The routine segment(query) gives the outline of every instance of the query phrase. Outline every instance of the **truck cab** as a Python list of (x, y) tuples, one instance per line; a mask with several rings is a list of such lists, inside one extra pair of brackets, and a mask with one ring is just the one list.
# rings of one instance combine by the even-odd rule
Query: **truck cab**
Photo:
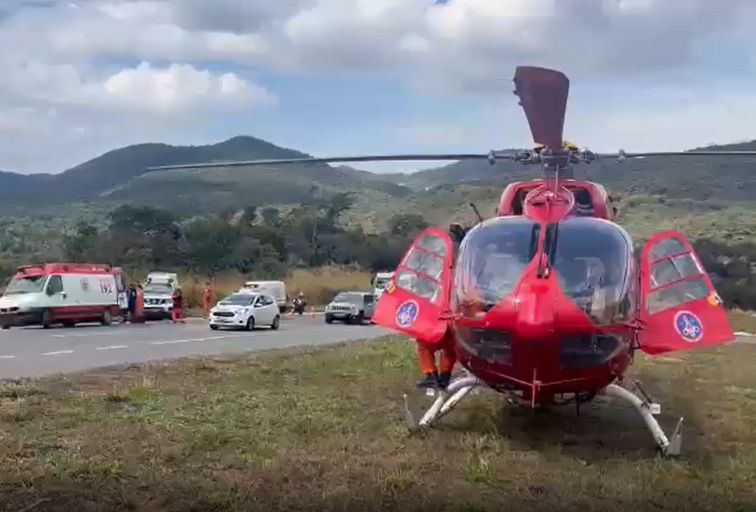
[(385, 271), (383, 272), (379, 272), (375, 274), (372, 280), (373, 289), (373, 293), (376, 301), (379, 300), (385, 289), (388, 283), (394, 275), (394, 272)]

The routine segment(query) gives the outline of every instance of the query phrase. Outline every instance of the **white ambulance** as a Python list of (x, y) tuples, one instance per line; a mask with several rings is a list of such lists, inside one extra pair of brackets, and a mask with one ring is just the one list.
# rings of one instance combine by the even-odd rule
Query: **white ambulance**
[(40, 325), (47, 329), (54, 324), (72, 326), (78, 323), (97, 322), (103, 325), (111, 325), (113, 317), (120, 315), (119, 294), (123, 285), (119, 269), (115, 269), (107, 265), (62, 263), (50, 263), (48, 264), (21, 266), (9, 282), (0, 300), (0, 327), (5, 330), (13, 326)]

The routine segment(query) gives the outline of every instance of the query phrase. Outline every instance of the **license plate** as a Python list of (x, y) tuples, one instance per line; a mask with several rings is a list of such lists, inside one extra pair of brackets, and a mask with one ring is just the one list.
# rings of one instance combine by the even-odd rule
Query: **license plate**
[(217, 322), (220, 323), (231, 323), (231, 320), (227, 319), (218, 319)]

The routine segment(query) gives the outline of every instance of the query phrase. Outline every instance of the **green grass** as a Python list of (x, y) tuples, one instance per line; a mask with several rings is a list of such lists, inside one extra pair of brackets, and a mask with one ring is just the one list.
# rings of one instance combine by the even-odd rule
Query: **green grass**
[(729, 316), (733, 330), (737, 332), (744, 332), (756, 334), (756, 313), (749, 311), (730, 311)]
[[(660, 460), (639, 417), (625, 405), (603, 399), (583, 407), (579, 416), (570, 408), (534, 412), (502, 406), (501, 396), (482, 390), (431, 431), (409, 434), (402, 425), (401, 394), (411, 388), (417, 373), (413, 346), (402, 337), (382, 340), (323, 349), (284, 351), (230, 358), (205, 358), (93, 372), (75, 376), (1, 384), (0, 389), (0, 510), (68, 511), (123, 510), (149, 511), (336, 510), (573, 510), (577, 511), (750, 510), (756, 501), (756, 346), (744, 344), (651, 360), (640, 356), (633, 370), (663, 407), (662, 424), (669, 430), (679, 414), (686, 417), (685, 455), (677, 460)], [(428, 399), (412, 394), (414, 408)]]

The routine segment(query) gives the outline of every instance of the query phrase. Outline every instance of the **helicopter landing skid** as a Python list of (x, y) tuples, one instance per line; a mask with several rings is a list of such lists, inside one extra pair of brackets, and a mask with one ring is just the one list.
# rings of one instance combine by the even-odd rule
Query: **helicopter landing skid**
[(477, 387), (484, 385), (483, 381), (473, 376), (467, 375), (458, 378), (451, 382), (445, 390), (439, 390), (435, 392), (436, 398), (420, 420), (416, 421), (413, 412), (410, 410), (406, 393), (404, 396), (405, 421), (409, 429), (421, 427), (429, 427), (452, 410), (458, 403)]
[(677, 456), (681, 454), (682, 442), (682, 431), (683, 417), (680, 418), (670, 438), (667, 437), (655, 417), (660, 411), (660, 406), (652, 402), (641, 388), (639, 389), (644, 398), (642, 398), (625, 388), (616, 384), (611, 384), (604, 390), (607, 395), (620, 398), (631, 403), (641, 415), (646, 425), (650, 431), (662, 455), (667, 456)]

